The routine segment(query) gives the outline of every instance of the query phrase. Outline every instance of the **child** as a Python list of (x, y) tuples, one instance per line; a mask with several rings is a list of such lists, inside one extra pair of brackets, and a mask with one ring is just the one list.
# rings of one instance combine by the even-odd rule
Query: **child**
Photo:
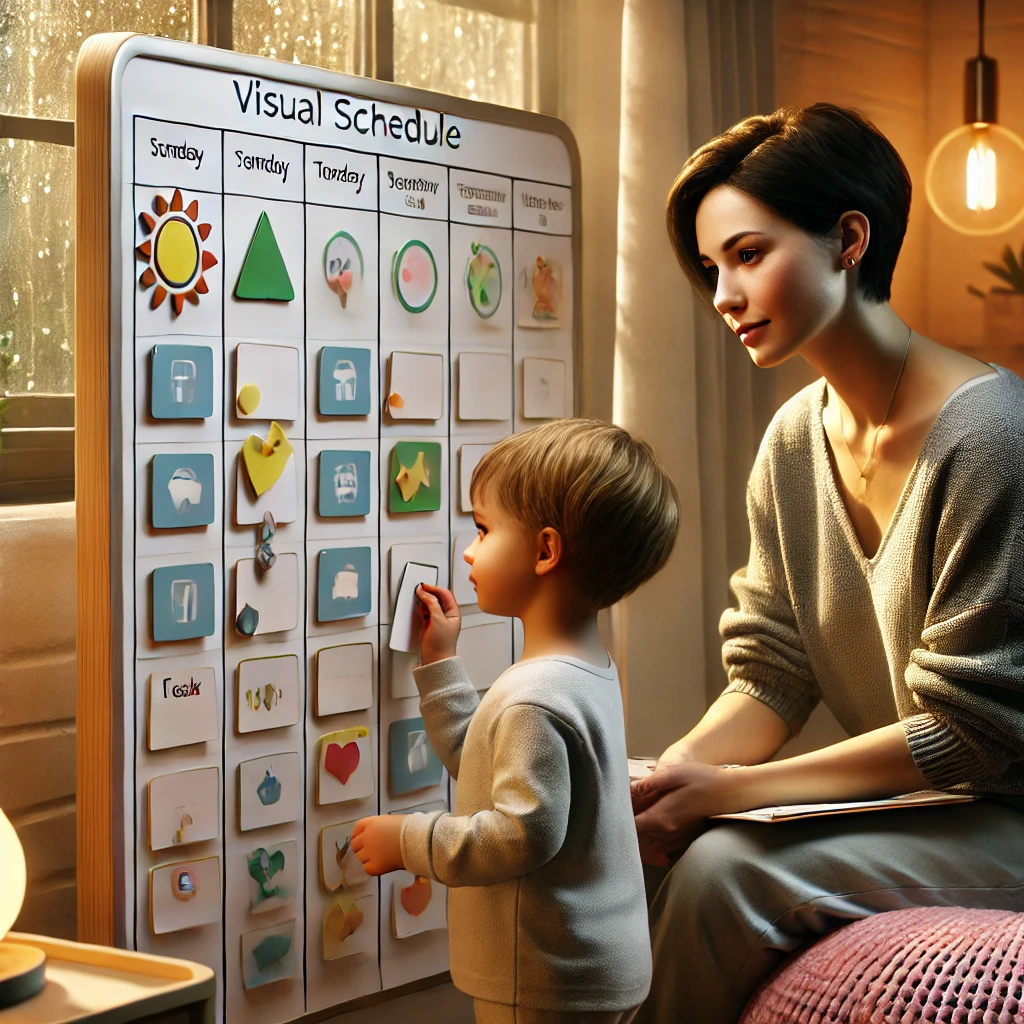
[(452, 593), (426, 584), (418, 588), (424, 622), (416, 679), (429, 740), (457, 784), (454, 811), (363, 818), (353, 830), (351, 847), (371, 875), (403, 868), (449, 885), (450, 969), (456, 985), (474, 998), (477, 1022), (626, 1023), (649, 991), (651, 964), (644, 885), (630, 798), (622, 705), (617, 673), (598, 635), (597, 614), (659, 571), (674, 546), (678, 520), (677, 494), (648, 444), (603, 421), (559, 420), (504, 439), (485, 455), (472, 475), (471, 495), (478, 536), (465, 553), (481, 611), (521, 619), (525, 637), (522, 657), (480, 697), (455, 653), (461, 617)]

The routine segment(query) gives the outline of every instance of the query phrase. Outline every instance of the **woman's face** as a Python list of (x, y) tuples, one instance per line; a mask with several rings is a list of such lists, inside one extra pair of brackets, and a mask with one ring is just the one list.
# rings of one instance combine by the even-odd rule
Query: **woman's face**
[(709, 270), (715, 290), (713, 303), (727, 324), (740, 338), (756, 365), (766, 367), (777, 365), (790, 357), (838, 317), (847, 298), (847, 285), (840, 263), (840, 234), (824, 243), (732, 186), (720, 185), (709, 192), (698, 208), (695, 225), (701, 260)]

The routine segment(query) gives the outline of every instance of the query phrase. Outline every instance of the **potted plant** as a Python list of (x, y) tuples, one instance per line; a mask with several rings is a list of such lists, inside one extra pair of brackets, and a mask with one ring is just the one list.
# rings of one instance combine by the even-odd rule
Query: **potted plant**
[(1008, 244), (1002, 254), (1002, 263), (986, 262), (982, 265), (1002, 283), (990, 287), (987, 293), (972, 285), (968, 285), (968, 292), (984, 301), (984, 345), (987, 357), (1000, 364), (1021, 371), (1024, 366), (1024, 265), (1024, 248), (1019, 259)]

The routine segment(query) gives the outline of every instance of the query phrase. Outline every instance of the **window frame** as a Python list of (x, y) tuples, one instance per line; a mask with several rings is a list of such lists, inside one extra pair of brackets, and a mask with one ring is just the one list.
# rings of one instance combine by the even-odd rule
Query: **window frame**
[[(74, 410), (74, 395), (39, 394), (11, 395), (9, 401), (16, 403), (19, 423), (17, 427), (0, 414), (0, 463), (3, 459), (3, 430), (17, 429), (21, 432), (40, 432), (29, 441), (49, 449), (68, 444), (68, 410)], [(363, 0), (364, 30), (355, 72), (382, 81), (394, 81), (393, 33), (394, 29), (393, 0)], [(74, 499), (74, 477), (69, 479), (62, 459), (42, 460), (51, 464), (33, 481), (11, 481), (0, 487), (0, 505), (29, 503), (43, 495), (50, 501)], [(47, 143), (75, 148), (75, 123), (73, 119), (51, 118), (0, 113), (0, 138)], [(233, 24), (234, 0), (193, 0), (197, 42), (233, 51)], [(452, 0), (450, 5), (536, 23), (546, 5), (540, 0)], [(533, 89), (535, 107), (543, 111), (546, 107), (544, 89)], [(73, 446), (74, 428), (72, 419), (69, 442)]]

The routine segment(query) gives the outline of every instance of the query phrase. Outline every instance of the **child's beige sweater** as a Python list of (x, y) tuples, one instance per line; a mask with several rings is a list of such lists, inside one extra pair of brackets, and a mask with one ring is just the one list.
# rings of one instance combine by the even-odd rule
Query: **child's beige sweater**
[(480, 699), (459, 658), (446, 659), (414, 671), (430, 742), (457, 784), (454, 813), (413, 814), (404, 820), (401, 835), (402, 858), (408, 870), (449, 885), (450, 970), (457, 987), (477, 999), (540, 1009), (588, 1011), (628, 1009), (642, 1002), (650, 988), (651, 958), (643, 876), (631, 806), (621, 698), (615, 665), (601, 669), (575, 658), (558, 656), (525, 660), (507, 670)]

